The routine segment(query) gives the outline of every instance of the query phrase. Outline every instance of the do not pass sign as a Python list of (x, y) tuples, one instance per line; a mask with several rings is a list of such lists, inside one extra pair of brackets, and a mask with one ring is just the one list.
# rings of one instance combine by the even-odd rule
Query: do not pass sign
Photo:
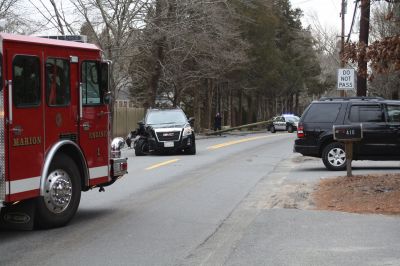
[(355, 73), (354, 69), (338, 69), (337, 89), (340, 90), (351, 90), (355, 89)]

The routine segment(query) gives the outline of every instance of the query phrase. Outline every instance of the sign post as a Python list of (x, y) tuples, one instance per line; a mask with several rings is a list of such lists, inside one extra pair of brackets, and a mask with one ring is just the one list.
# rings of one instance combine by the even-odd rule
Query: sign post
[(352, 175), (352, 165), (351, 167), (353, 156), (353, 142), (362, 140), (363, 136), (362, 124), (358, 124), (360, 125), (334, 125), (333, 128), (333, 134), (334, 140), (337, 140), (344, 143), (345, 144), (346, 162), (347, 177), (351, 177)]
[(354, 90), (355, 88), (355, 73), (354, 69), (346, 68), (340, 68), (342, 69), (338, 69), (337, 82), (337, 90)]

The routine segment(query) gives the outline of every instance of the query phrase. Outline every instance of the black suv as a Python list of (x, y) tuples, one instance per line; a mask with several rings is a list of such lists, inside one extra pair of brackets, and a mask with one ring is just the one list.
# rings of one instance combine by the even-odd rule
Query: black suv
[(139, 127), (137, 130), (131, 133), (134, 143), (135, 153), (138, 157), (149, 153), (175, 152), (174, 153), (181, 151), (192, 155), (196, 154), (195, 134), (192, 126), (194, 119), (192, 118), (188, 119), (183, 111), (179, 108), (173, 109), (151, 109), (147, 110), (144, 121), (138, 123)]
[(306, 109), (301, 117), (298, 127), (297, 136), (294, 146), (294, 151), (303, 155), (321, 158), (326, 167), (331, 170), (344, 170), (346, 167), (346, 161), (344, 144), (338, 142), (333, 139), (333, 125), (362, 125), (363, 133), (363, 139), (359, 142), (355, 142), (353, 149), (353, 160), (400, 160), (400, 101), (388, 100), (381, 98), (359, 97), (351, 97), (349, 98), (321, 98), (320, 100), (312, 102)]

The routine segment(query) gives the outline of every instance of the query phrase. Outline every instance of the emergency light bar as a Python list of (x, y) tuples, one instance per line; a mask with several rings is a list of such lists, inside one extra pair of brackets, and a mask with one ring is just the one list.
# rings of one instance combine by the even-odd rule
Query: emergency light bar
[(87, 36), (85, 35), (51, 35), (47, 36), (40, 36), (38, 37), (44, 38), (60, 40), (72, 41), (76, 42), (87, 43)]

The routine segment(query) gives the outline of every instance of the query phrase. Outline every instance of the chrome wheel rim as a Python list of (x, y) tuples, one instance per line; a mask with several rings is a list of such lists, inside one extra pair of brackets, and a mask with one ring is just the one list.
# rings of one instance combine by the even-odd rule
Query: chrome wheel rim
[(63, 170), (59, 169), (53, 171), (46, 179), (44, 199), (46, 205), (49, 210), (54, 213), (60, 213), (66, 210), (71, 202), (72, 194), (72, 184), (71, 179), (67, 172)]
[(346, 161), (345, 151), (341, 148), (334, 148), (330, 150), (327, 157), (330, 164), (337, 167), (344, 165)]

